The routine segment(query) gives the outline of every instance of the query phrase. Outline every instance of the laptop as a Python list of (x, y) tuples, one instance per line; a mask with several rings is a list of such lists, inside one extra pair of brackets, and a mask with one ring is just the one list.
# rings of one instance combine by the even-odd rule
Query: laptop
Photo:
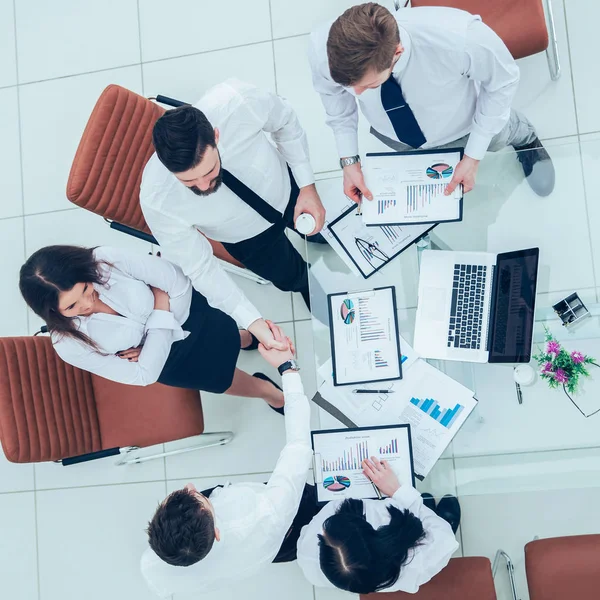
[(471, 362), (512, 363), (529, 362), (531, 357), (539, 254), (538, 247), (499, 254), (487, 253), (429, 250), (423, 251), (421, 260), (414, 348), (422, 357)]

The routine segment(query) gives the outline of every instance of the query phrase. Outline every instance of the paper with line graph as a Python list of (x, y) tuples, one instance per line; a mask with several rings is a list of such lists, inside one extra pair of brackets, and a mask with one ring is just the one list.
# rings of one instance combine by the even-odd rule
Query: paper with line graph
[(445, 195), (445, 189), (452, 179), (456, 166), (461, 159), (461, 150), (443, 151), (367, 155), (364, 171), (366, 183), (373, 195), (373, 201), (363, 201), (363, 221), (367, 226), (380, 225), (408, 225), (458, 221), (462, 219), (462, 185), (457, 186), (452, 195)]

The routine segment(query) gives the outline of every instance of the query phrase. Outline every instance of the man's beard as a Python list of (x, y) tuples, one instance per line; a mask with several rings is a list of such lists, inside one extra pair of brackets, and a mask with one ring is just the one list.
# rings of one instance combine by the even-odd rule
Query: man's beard
[(213, 194), (218, 190), (222, 183), (222, 168), (217, 177), (212, 180), (208, 189), (203, 191), (196, 186), (192, 186), (188, 188), (195, 194), (198, 196), (205, 197)]

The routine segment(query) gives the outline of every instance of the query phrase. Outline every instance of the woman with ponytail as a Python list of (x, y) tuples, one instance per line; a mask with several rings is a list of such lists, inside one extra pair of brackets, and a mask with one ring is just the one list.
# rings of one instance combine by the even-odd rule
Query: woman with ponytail
[[(420, 587), (445, 567), (458, 546), (454, 535), (460, 519), (460, 509), (457, 498), (446, 496), (440, 501), (436, 512), (426, 506), (420, 494), (410, 485), (401, 485), (388, 463), (373, 457), (363, 462), (363, 472), (388, 497), (383, 500), (363, 500), (349, 499), (329, 502), (302, 531), (298, 543), (298, 563), (308, 580), (315, 586), (334, 587), (358, 594), (399, 591), (416, 593)], [(435, 509), (432, 497), (425, 502)]]

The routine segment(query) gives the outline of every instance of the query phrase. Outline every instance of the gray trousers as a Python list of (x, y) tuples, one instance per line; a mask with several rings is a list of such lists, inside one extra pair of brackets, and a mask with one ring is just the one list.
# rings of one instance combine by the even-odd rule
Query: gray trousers
[[(515, 110), (511, 109), (510, 117), (508, 122), (500, 132), (493, 137), (488, 148), (489, 152), (496, 152), (509, 145), (520, 147), (530, 143), (534, 140), (537, 135), (532, 124), (524, 115)], [(389, 147), (396, 151), (410, 151), (415, 149), (405, 143), (394, 140), (380, 133), (371, 127), (370, 132), (377, 138)], [(435, 149), (453, 148), (466, 146), (469, 136), (467, 135), (452, 142), (435, 147)]]

